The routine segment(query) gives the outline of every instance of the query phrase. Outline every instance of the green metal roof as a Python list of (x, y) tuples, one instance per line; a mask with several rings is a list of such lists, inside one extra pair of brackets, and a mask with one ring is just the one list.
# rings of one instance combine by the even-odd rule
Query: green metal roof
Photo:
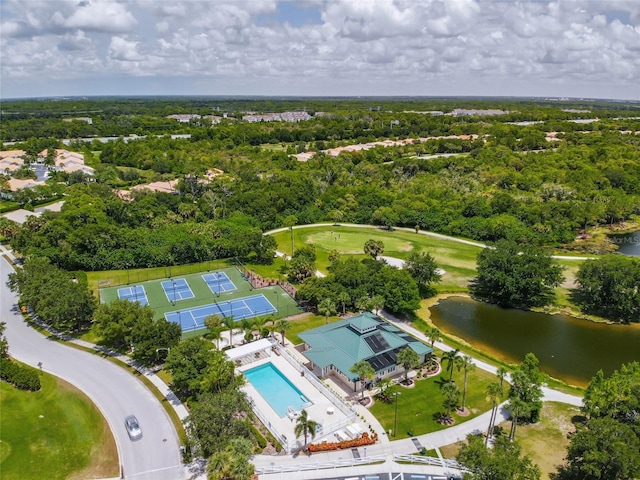
[[(433, 352), (431, 348), (368, 311), (359, 315), (303, 332), (299, 336), (310, 348), (302, 353), (318, 367), (327, 367), (332, 365), (343, 373), (352, 381), (358, 380), (358, 376), (348, 370), (359, 360), (368, 360), (385, 353), (396, 351), (408, 346), (421, 355)], [(373, 336), (383, 339), (382, 348), (377, 351), (372, 350), (370, 343), (376, 339), (366, 339)]]

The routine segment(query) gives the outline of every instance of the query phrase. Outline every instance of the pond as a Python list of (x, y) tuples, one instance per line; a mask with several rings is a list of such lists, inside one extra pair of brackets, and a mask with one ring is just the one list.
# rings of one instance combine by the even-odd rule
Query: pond
[(600, 368), (606, 375), (619, 368), (621, 364), (640, 360), (640, 325), (613, 325), (597, 323), (562, 315), (552, 315), (512, 309), (506, 309), (461, 297), (448, 297), (430, 309), (432, 322), (445, 333), (454, 335), (464, 340), (474, 347), (494, 357), (510, 363), (520, 363), (527, 352), (533, 352), (540, 361), (541, 369), (551, 376), (574, 385), (585, 386)]
[(609, 238), (612, 242), (618, 246), (617, 252), (629, 256), (640, 256), (640, 231), (630, 233), (618, 235), (610, 235)]

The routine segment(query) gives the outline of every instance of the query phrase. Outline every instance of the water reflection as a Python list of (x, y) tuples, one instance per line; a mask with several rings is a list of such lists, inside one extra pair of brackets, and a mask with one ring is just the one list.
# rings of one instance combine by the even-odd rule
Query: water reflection
[(495, 357), (511, 363), (520, 363), (527, 352), (533, 352), (538, 358), (545, 373), (571, 384), (585, 386), (600, 368), (608, 375), (622, 364), (640, 360), (640, 325), (609, 325), (596, 323), (562, 315), (553, 315), (501, 308), (461, 297), (449, 297), (430, 309), (432, 322), (443, 331), (459, 337), (478, 349), (486, 352)]

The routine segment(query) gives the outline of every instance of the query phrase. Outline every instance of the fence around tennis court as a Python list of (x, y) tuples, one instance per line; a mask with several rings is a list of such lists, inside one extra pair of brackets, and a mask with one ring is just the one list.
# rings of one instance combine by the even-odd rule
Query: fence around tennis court
[(204, 262), (190, 264), (140, 269), (128, 269), (110, 272), (107, 274), (100, 274), (97, 283), (98, 288), (112, 287), (161, 279), (217, 270), (233, 267), (235, 264), (233, 259), (218, 259)]

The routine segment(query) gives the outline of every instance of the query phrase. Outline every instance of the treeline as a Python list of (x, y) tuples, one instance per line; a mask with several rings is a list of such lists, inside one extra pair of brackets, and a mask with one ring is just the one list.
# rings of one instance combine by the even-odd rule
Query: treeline
[(193, 199), (162, 193), (138, 193), (133, 201), (122, 200), (107, 187), (97, 184), (79, 184), (72, 188), (60, 213), (49, 212), (40, 217), (30, 217), (15, 233), (11, 240), (11, 245), (26, 256), (45, 257), (53, 264), (68, 270), (101, 270), (151, 267), (190, 263), (233, 257), (257, 263), (271, 263), (276, 245), (272, 238), (263, 236), (259, 224), (249, 216), (236, 211), (217, 219), (207, 198)]

